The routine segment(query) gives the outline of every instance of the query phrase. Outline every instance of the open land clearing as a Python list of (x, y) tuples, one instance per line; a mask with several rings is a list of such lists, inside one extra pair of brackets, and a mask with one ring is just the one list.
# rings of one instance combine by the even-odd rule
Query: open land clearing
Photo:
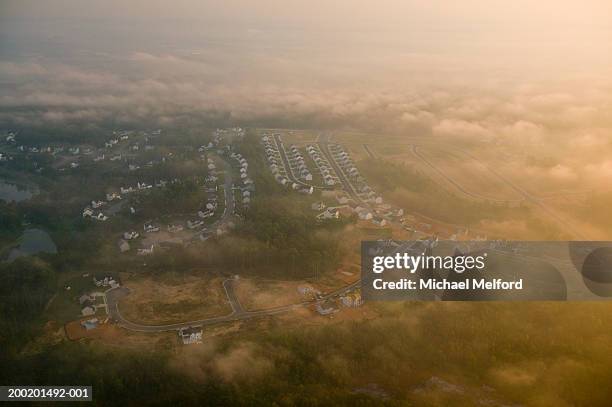
[(146, 324), (168, 324), (227, 314), (231, 312), (222, 284), (222, 279), (215, 277), (207, 277), (185, 274), (167, 273), (161, 276), (134, 277), (129, 283), (130, 295), (125, 297), (120, 304), (121, 313), (130, 321)]
[(297, 291), (300, 286), (309, 286), (311, 285), (298, 281), (289, 281), (273, 280), (249, 279), (241, 278), (236, 285), (235, 291), (243, 307), (247, 310), (254, 310), (272, 308), (301, 302), (308, 299)]

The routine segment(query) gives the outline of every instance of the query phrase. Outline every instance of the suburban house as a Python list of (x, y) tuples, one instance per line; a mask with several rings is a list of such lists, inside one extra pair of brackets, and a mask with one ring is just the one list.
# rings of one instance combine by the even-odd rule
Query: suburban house
[(83, 316), (87, 316), (94, 315), (96, 311), (95, 305), (88, 305), (83, 308), (82, 308), (81, 312)]
[(183, 225), (177, 224), (171, 224), (167, 226), (167, 228), (168, 232), (173, 233), (177, 233), (183, 231), (184, 229)]
[(94, 209), (96, 209), (100, 207), (105, 205), (107, 203), (103, 201), (91, 201), (91, 207)]
[(123, 237), (126, 240), (130, 240), (135, 239), (139, 237), (139, 235), (136, 231), (132, 231), (130, 232), (124, 232)]
[(372, 219), (372, 223), (380, 227), (383, 227), (387, 225), (389, 223), (384, 218), (380, 217), (377, 216)]
[(328, 208), (328, 209), (318, 215), (317, 214), (317, 219), (320, 220), (334, 219), (338, 219), (339, 217), (339, 213), (338, 209), (330, 208)]
[(119, 282), (115, 281), (113, 277), (109, 276), (99, 277), (94, 276), (93, 279), (94, 285), (96, 285), (96, 287), (105, 287), (109, 286), (113, 288), (119, 287)]
[(363, 300), (360, 293), (358, 292), (354, 292), (341, 297), (341, 303), (346, 307), (358, 307), (362, 305), (363, 304)]
[(99, 221), (105, 221), (109, 218), (101, 212), (100, 211), (97, 215), (93, 216), (91, 217)]
[(137, 252), (137, 255), (143, 256), (145, 255), (149, 255), (153, 254), (154, 250), (154, 246), (153, 243), (150, 247), (146, 248), (139, 248)]
[(359, 206), (355, 208), (355, 212), (357, 213), (360, 220), (369, 220), (373, 219), (373, 213), (369, 210), (367, 208), (359, 207)]
[(316, 202), (311, 205), (311, 209), (314, 210), (320, 211), (325, 209), (326, 207), (324, 203), (322, 202)]
[(122, 197), (118, 194), (113, 192), (114, 193), (107, 193), (106, 196), (106, 200), (110, 202), (111, 201), (116, 200), (120, 200), (121, 198)]
[(90, 294), (84, 294), (79, 297), (79, 304), (82, 305), (88, 302), (91, 302), (95, 300), (95, 297)]
[(204, 211), (198, 211), (198, 216), (203, 219), (211, 217), (214, 215), (214, 211), (209, 209), (208, 209)]
[(161, 229), (159, 227), (155, 226), (150, 223), (145, 223), (143, 226), (144, 231), (147, 233), (150, 233), (157, 232)]
[(185, 328), (181, 328), (178, 332), (179, 337), (185, 345), (189, 344), (193, 344), (202, 343), (202, 328), (198, 327), (189, 327)]
[(201, 220), (192, 220), (194, 221), (189, 220), (188, 222), (187, 220), (187, 227), (190, 229), (194, 229), (200, 227), (204, 225), (204, 222)]

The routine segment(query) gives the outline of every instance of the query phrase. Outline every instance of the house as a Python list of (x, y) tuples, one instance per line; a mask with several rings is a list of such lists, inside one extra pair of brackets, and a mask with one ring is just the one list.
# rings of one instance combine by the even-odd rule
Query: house
[(362, 305), (363, 304), (363, 300), (360, 293), (358, 292), (354, 292), (344, 296), (340, 299), (342, 304), (346, 307), (358, 307)]
[(320, 220), (334, 219), (338, 219), (339, 217), (339, 211), (336, 209), (328, 208), (328, 209), (318, 215), (317, 214), (317, 219)]
[(129, 244), (126, 240), (122, 239), (121, 238), (118, 242), (118, 246), (121, 253), (123, 253), (130, 250), (130, 246)]
[(324, 203), (322, 202), (316, 202), (311, 205), (311, 209), (314, 210), (320, 211), (325, 209), (326, 207)]
[(298, 292), (302, 295), (307, 295), (314, 292), (313, 288), (309, 286), (299, 286), (297, 289)]
[(110, 202), (114, 200), (121, 200), (121, 196), (119, 194), (112, 192), (114, 193), (107, 193), (106, 195), (106, 199), (109, 203)]
[(129, 232), (124, 232), (123, 237), (123, 239), (128, 240), (130, 240), (135, 239), (139, 237), (139, 235), (136, 231), (133, 231)]
[(92, 318), (84, 321), (81, 321), (81, 326), (87, 330), (89, 330), (94, 329), (98, 327), (99, 320), (96, 318)]
[(208, 209), (204, 211), (198, 211), (198, 216), (201, 218), (206, 219), (206, 218), (214, 216), (214, 211), (212, 210)]
[(99, 221), (105, 221), (109, 218), (101, 212), (96, 215), (91, 217)]
[(372, 212), (364, 208), (365, 209), (359, 210), (356, 209), (356, 211), (360, 220), (369, 220), (373, 219), (373, 215)]
[(83, 316), (87, 316), (94, 315), (96, 311), (95, 305), (89, 305), (83, 308), (82, 308), (81, 312)]
[(150, 247), (146, 248), (139, 248), (137, 252), (137, 255), (141, 256), (154, 254), (153, 253), (154, 251), (154, 246), (153, 243)]
[(190, 229), (194, 229), (200, 227), (204, 225), (204, 222), (201, 220), (196, 220), (192, 221), (190, 220), (188, 221), (187, 222), (187, 227)]
[(113, 288), (119, 287), (119, 283), (111, 276), (98, 277), (94, 276), (93, 279), (94, 284), (98, 287), (105, 287), (109, 286)]
[(301, 188), (298, 192), (305, 194), (312, 195), (314, 191), (314, 187), (312, 186), (309, 187)]
[(372, 223), (380, 227), (383, 227), (387, 225), (389, 223), (384, 218), (380, 217), (377, 216), (372, 219)]
[(87, 217), (91, 217), (94, 213), (93, 210), (88, 207), (84, 209), (83, 214), (82, 213), (83, 218)]
[(185, 345), (189, 344), (193, 344), (202, 343), (202, 328), (198, 327), (188, 327), (182, 328), (177, 332), (179, 337)]
[(95, 297), (89, 294), (84, 294), (79, 297), (79, 304), (82, 305), (85, 303), (89, 302), (94, 301)]
[(157, 226), (152, 225), (154, 224), (149, 223), (145, 223), (143, 226), (143, 228), (146, 233), (150, 233), (159, 232), (160, 228)]
[(103, 201), (91, 201), (91, 205), (93, 209), (96, 209), (100, 207), (105, 205), (107, 203)]
[(184, 229), (183, 225), (177, 224), (175, 225), (168, 225), (167, 230), (171, 233), (177, 233), (183, 231)]

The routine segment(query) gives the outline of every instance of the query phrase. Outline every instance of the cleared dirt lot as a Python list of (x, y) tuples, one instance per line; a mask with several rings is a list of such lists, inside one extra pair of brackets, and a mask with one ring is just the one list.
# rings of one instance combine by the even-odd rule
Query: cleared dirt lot
[(137, 277), (130, 280), (127, 286), (131, 291), (130, 295), (124, 298), (119, 305), (121, 313), (125, 318), (137, 323), (150, 324), (164, 324), (181, 322), (209, 317), (229, 314), (231, 310), (224, 290), (222, 286), (222, 278), (191, 275), (184, 275), (167, 273), (162, 276)]
[(249, 279), (240, 279), (235, 289), (237, 295), (243, 307), (247, 310), (252, 310), (263, 309), (298, 303), (309, 299), (298, 292), (298, 287), (303, 286), (311, 286), (305, 282), (293, 281), (259, 280)]

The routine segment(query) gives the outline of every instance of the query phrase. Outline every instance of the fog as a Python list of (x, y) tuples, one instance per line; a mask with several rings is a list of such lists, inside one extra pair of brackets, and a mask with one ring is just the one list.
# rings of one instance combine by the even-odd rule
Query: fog
[(355, 129), (364, 131), (485, 138), (516, 138), (541, 143), (552, 137), (598, 145), (612, 125), (610, 117), (612, 58), (607, 40), (612, 37), (612, 8), (609, 2), (596, 0), (553, 2), (470, 0), (452, 5), (440, 0), (430, 1), (248, 1), (124, 1), (2, 1), (0, 8), (0, 128), (87, 125), (111, 121), (118, 125), (168, 125), (219, 114), (235, 124)]

